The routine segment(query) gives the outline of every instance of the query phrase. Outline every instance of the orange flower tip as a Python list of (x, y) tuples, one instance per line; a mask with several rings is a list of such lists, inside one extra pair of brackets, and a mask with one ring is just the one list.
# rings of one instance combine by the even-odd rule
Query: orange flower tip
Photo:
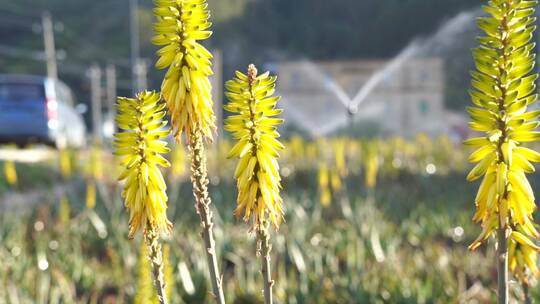
[(476, 242), (472, 243), (469, 247), (468, 245), (468, 250), (473, 251), (474, 251), (482, 244), (479, 242)]
[(254, 64), (249, 64), (248, 69), (248, 78), (250, 83), (254, 83), (253, 82), (257, 76), (258, 72), (258, 71)]

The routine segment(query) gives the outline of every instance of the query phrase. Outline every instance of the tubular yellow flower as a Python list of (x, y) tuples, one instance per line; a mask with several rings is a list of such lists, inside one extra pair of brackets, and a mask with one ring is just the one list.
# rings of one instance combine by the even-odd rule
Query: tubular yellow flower
[[(505, 271), (505, 250), (510, 249), (510, 269), (522, 271), (522, 267), (527, 267), (534, 273), (538, 273), (535, 266), (536, 252), (540, 249), (531, 239), (540, 237), (533, 224), (532, 212), (536, 209), (533, 191), (525, 175), (534, 171), (534, 166), (530, 163), (540, 161), (540, 154), (523, 146), (522, 143), (540, 140), (540, 132), (535, 131), (539, 124), (535, 119), (540, 115), (540, 111), (527, 111), (528, 106), (538, 99), (534, 94), (538, 75), (529, 73), (533, 70), (535, 61), (534, 44), (530, 43), (535, 27), (534, 9), (538, 1), (512, 0), (493, 0), (483, 9), (491, 16), (479, 18), (478, 25), (487, 35), (478, 39), (482, 45), (473, 52), (476, 64), (477, 71), (472, 72), (472, 89), (470, 93), (475, 107), (468, 108), (472, 120), (470, 128), (487, 134), (483, 137), (469, 139), (466, 144), (477, 148), (468, 159), (477, 164), (466, 177), (470, 182), (483, 177), (475, 202), (477, 209), (473, 221), (482, 222), (483, 231), (470, 248), (475, 249), (497, 230), (499, 259), (499, 272)], [(499, 301), (504, 300), (502, 291), (499, 284)]]
[(329, 171), (326, 164), (322, 162), (319, 166), (318, 180), (319, 182), (319, 197), (321, 205), (326, 208), (327, 207), (331, 204), (331, 201), (332, 197), (329, 185), (330, 184)]
[(367, 148), (365, 159), (365, 184), (368, 189), (373, 189), (376, 187), (379, 164), (378, 152), (377, 150), (376, 143), (370, 143)]
[(278, 228), (283, 216), (282, 200), (280, 196), (280, 183), (279, 166), (277, 160), (279, 156), (278, 152), (283, 149), (283, 145), (278, 141), (277, 125), (281, 124), (284, 120), (274, 117), (283, 111), (275, 108), (280, 96), (271, 97), (275, 90), (276, 76), (269, 76), (268, 72), (257, 76), (257, 70), (253, 64), (248, 67), (248, 76), (236, 71), (236, 78), (226, 83), (228, 103), (224, 108), (230, 112), (236, 113), (225, 120), (225, 130), (232, 132), (234, 139), (238, 140), (237, 144), (232, 148), (228, 156), (229, 158), (236, 157), (240, 158), (235, 174), (238, 188), (238, 206), (234, 213), (238, 216), (244, 213), (244, 219), (247, 223), (253, 214), (253, 228), (263, 227), (268, 216), (271, 223)]
[(338, 193), (342, 191), (343, 185), (339, 172), (336, 168), (333, 168), (330, 173), (330, 178), (332, 190), (334, 193)]
[(90, 209), (94, 209), (96, 204), (96, 185), (95, 181), (89, 181), (87, 182), (86, 193), (86, 208)]
[(537, 252), (534, 247), (526, 246), (516, 242), (510, 242), (508, 256), (509, 254), (509, 268), (514, 274), (519, 281), (523, 283), (528, 283), (530, 275), (538, 276), (539, 272), (537, 264)]
[(64, 179), (67, 179), (71, 177), (72, 173), (72, 154), (71, 150), (67, 149), (63, 149), (59, 151), (59, 165), (61, 174)]
[(167, 103), (176, 139), (180, 141), (181, 133), (185, 130), (188, 141), (192, 130), (199, 128), (205, 137), (212, 139), (212, 133), (215, 128), (215, 117), (213, 111), (213, 103), (211, 93), (211, 86), (208, 77), (213, 74), (211, 67), (211, 53), (197, 41), (210, 38), (212, 32), (207, 30), (211, 27), (206, 0), (155, 0), (155, 6), (154, 13), (157, 18), (154, 28), (156, 34), (153, 39), (153, 43), (163, 47), (156, 52), (159, 58), (156, 64), (157, 69), (168, 69), (161, 88), (163, 96)]
[(339, 177), (343, 178), (347, 177), (348, 171), (347, 166), (347, 162), (346, 157), (347, 159), (346, 150), (346, 140), (342, 139), (339, 139), (333, 142), (333, 148), (336, 168), (339, 175)]
[(102, 167), (103, 162), (102, 147), (96, 145), (91, 148), (88, 164), (87, 173), (87, 177), (90, 179), (97, 180), (101, 180), (103, 177), (103, 165)]
[(7, 183), (11, 186), (16, 186), (18, 182), (16, 166), (14, 161), (9, 160), (4, 163), (4, 173)]
[(159, 231), (166, 233), (170, 232), (172, 225), (167, 219), (166, 214), (167, 202), (166, 185), (158, 166), (169, 167), (169, 162), (160, 154), (169, 152), (166, 142), (160, 140), (168, 135), (170, 131), (164, 128), (168, 122), (163, 120), (165, 104), (160, 103), (160, 97), (159, 93), (146, 91), (138, 94), (135, 99), (118, 97), (116, 122), (124, 132), (116, 133), (114, 142), (115, 154), (121, 158), (121, 163), (124, 169), (118, 180), (125, 180), (125, 185), (122, 194), (126, 207), (130, 210), (129, 233), (131, 239), (140, 228), (144, 228), (148, 225)]

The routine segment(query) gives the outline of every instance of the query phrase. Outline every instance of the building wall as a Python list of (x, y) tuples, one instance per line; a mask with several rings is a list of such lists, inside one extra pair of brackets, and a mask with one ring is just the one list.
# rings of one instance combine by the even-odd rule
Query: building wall
[[(309, 127), (315, 133), (325, 134), (340, 126), (344, 126), (348, 121), (346, 105), (374, 76), (377, 80), (374, 88), (359, 106), (355, 120), (371, 121), (378, 124), (383, 132), (388, 135), (410, 136), (423, 131), (432, 135), (448, 132), (448, 127), (445, 122), (443, 65), (441, 60), (434, 58), (426, 59), (411, 59), (386, 72), (382, 72), (388, 67), (389, 61), (344, 61), (311, 63), (306, 61), (284, 62), (277, 65), (278, 83), (278, 91), (284, 98), (283, 105), (287, 112), (294, 112), (289, 119), (304, 127)], [(340, 95), (345, 97), (340, 99)]]

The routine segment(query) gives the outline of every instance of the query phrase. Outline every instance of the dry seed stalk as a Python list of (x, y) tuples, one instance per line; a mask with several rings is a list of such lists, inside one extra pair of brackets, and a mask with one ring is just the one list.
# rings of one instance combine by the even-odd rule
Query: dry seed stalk
[(148, 223), (144, 232), (144, 236), (146, 244), (148, 247), (148, 257), (151, 263), (154, 282), (157, 292), (158, 300), (160, 304), (167, 304), (168, 302), (166, 294), (166, 286), (164, 278), (163, 267), (163, 255), (159, 239), (158, 233), (154, 227), (149, 223)]
[(270, 237), (268, 227), (260, 227), (257, 232), (258, 247), (257, 254), (261, 257), (262, 267), (263, 284), (264, 288), (263, 287), (265, 302), (265, 304), (272, 304), (273, 302), (272, 288), (274, 284), (271, 274), (271, 259), (270, 254), (272, 247), (270, 243)]
[(218, 303), (225, 303), (224, 295), (222, 285), (222, 280), (220, 274), (216, 255), (215, 244), (213, 233), (213, 226), (211, 206), (211, 199), (208, 190), (208, 182), (204, 145), (201, 132), (198, 128), (191, 131), (190, 137), (189, 148), (191, 159), (191, 178), (195, 200), (195, 208), (200, 217), (202, 228), (202, 236), (204, 240), (205, 248), (213, 291), (213, 295)]

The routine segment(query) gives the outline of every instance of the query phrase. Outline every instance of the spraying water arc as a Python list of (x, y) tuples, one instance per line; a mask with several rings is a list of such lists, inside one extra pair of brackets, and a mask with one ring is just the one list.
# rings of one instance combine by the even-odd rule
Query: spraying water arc
[[(388, 79), (392, 79), (394, 75), (401, 72), (405, 65), (414, 65), (413, 59), (440, 57), (452, 52), (462, 39), (471, 35), (463, 35), (475, 29), (475, 18), (480, 15), (480, 9), (473, 9), (459, 14), (448, 20), (432, 35), (423, 39), (414, 39), (395, 57), (371, 73), (362, 83), (355, 94), (350, 94), (350, 90), (346, 90), (338, 74), (333, 75), (326, 70), (327, 66), (314, 62), (305, 59), (294, 63), (296, 73), (295, 78), (303, 77), (298, 82), (316, 84), (315, 90), (325, 97), (316, 96), (315, 91), (308, 95), (313, 99), (311, 103), (299, 100), (297, 95), (305, 93), (305, 87), (296, 88), (280, 91), (284, 98), (288, 111), (296, 113), (290, 118), (304, 128), (314, 136), (320, 136), (329, 134), (360, 118), (377, 120), (384, 116), (386, 110), (377, 98), (371, 98), (374, 92), (379, 89), (381, 83)], [(315, 110), (318, 103), (325, 103)], [(340, 105), (336, 109), (336, 102)]]

